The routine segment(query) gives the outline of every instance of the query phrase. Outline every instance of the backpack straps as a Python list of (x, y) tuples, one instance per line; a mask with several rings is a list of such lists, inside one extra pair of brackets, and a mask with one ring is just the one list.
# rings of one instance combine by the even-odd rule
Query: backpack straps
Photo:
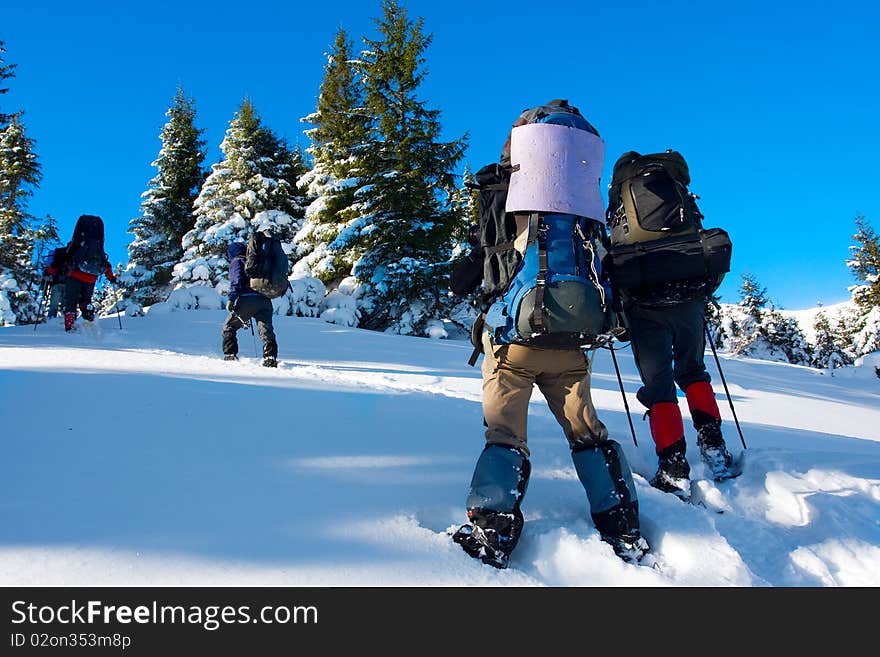
[[(484, 253), (487, 255), (492, 255), (503, 251), (507, 251), (514, 248), (515, 241), (513, 240), (497, 245), (484, 247)], [(489, 191), (507, 191), (509, 187), (509, 183), (498, 183), (494, 184), (489, 184), (480, 186), (479, 189)]]
[(535, 300), (531, 315), (529, 319), (529, 324), (534, 333), (542, 333), (546, 332), (544, 299), (546, 287), (546, 280), (548, 268), (548, 259), (546, 239), (548, 228), (538, 213), (532, 213), (529, 224), (535, 223), (536, 227), (536, 236), (538, 251), (539, 268), (536, 279)]
[(492, 255), (499, 252), (506, 251), (510, 250), (514, 248), (515, 243), (514, 241), (510, 241), (499, 245), (488, 247), (484, 247), (484, 253), (487, 255)]
[(470, 336), (470, 340), (473, 346), (473, 350), (467, 364), (474, 367), (480, 354), (483, 353), (482, 336), (485, 324), (485, 312), (481, 312), (474, 322), (471, 329)]

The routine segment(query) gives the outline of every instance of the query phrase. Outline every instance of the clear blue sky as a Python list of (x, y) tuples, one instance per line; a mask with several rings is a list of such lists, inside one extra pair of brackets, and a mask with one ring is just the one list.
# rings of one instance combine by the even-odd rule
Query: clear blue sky
[[(447, 138), (471, 133), (467, 160), (473, 169), (496, 160), (509, 126), (523, 108), (562, 96), (581, 109), (606, 140), (605, 185), (615, 158), (628, 149), (646, 152), (675, 148), (687, 157), (707, 225), (727, 228), (734, 242), (733, 270), (721, 288), (722, 301), (736, 301), (740, 273), (750, 270), (784, 308), (798, 309), (845, 300), (853, 280), (845, 266), (858, 213), (880, 229), (878, 108), (880, 96), (876, 43), (880, 12), (872, 2), (811, 3), (799, 2), (663, 3), (646, 1), (545, 3), (508, 1), (409, 0), (410, 15), (422, 16), (435, 41), (427, 53), (429, 73), (421, 97), (440, 111)], [(66, 240), (79, 213), (100, 214), (106, 221), (108, 252), (113, 262), (126, 261), (127, 227), (153, 174), (164, 115), (179, 83), (194, 100), (209, 145), (208, 166), (219, 159), (219, 143), (242, 98), (250, 97), (267, 125), (292, 142), (308, 145), (299, 118), (313, 111), (327, 51), (339, 26), (347, 29), (359, 48), (361, 36), (376, 37), (372, 18), (381, 15), (380, 0), (316, 2), (98, 2), (50, 2), (3, 4), (0, 38), (6, 42), (7, 61), (18, 65), (8, 93), (0, 99), (4, 111), (23, 109), (29, 134), (35, 139), (45, 178), (29, 204), (33, 215), (54, 215)]]

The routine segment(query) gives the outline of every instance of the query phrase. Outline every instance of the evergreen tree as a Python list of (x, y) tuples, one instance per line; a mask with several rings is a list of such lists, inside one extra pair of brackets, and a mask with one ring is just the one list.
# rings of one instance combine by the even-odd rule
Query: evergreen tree
[(857, 356), (863, 356), (880, 351), (880, 307), (874, 306), (867, 314), (859, 316), (859, 323), (856, 330), (852, 336), (853, 353)]
[(739, 289), (740, 301), (735, 307), (729, 309), (722, 322), (722, 330), (727, 337), (727, 347), (730, 352), (739, 355), (747, 354), (751, 344), (757, 337), (758, 327), (763, 324), (765, 311), (768, 301), (765, 288), (759, 284), (755, 276), (747, 272), (742, 275), (742, 282)]
[(798, 365), (812, 365), (814, 358), (812, 349), (796, 320), (792, 317), (786, 316), (777, 309), (771, 306), (765, 314), (763, 323), (758, 327), (758, 341), (753, 343), (751, 349), (754, 354), (760, 353), (756, 348), (762, 341), (768, 348), (770, 358)]
[[(6, 51), (4, 41), (0, 39), (0, 85), (2, 85), (4, 80), (9, 79), (15, 76), (14, 70), (16, 65), (14, 64), (6, 64), (4, 55)], [(5, 127), (13, 117), (0, 111), (0, 127)], [(0, 97), (9, 91), (8, 87), (0, 86)]]
[[(120, 312), (124, 312), (126, 316), (143, 316), (143, 309), (139, 304), (124, 296), (125, 292), (105, 279), (100, 279), (93, 293), (92, 304), (97, 309), (99, 317)], [(125, 273), (122, 263), (117, 263), (114, 273), (119, 281)]]
[(352, 222), (358, 229), (348, 233), (340, 246), (354, 263), (353, 274), (366, 285), (361, 326), (408, 334), (424, 334), (447, 302), (453, 235), (458, 217), (452, 202), (455, 191), (455, 169), (465, 149), (466, 136), (452, 142), (441, 142), (440, 112), (429, 108), (417, 95), (426, 75), (424, 54), (432, 38), (423, 32), (423, 18), (411, 22), (404, 7), (393, 0), (383, 0), (383, 17), (376, 20), (379, 39), (364, 39), (366, 46), (362, 59), (367, 113), (375, 118), (375, 136), (365, 154), (369, 165), (358, 197), (362, 203), (359, 217)]
[(815, 336), (813, 348), (813, 359), (812, 363), (814, 367), (825, 369), (833, 369), (852, 364), (853, 360), (845, 347), (845, 337), (839, 332), (840, 323), (833, 325), (824, 311), (819, 311), (814, 319), (813, 328)]
[(333, 47), (327, 58), (316, 111), (301, 120), (314, 126), (305, 132), (312, 142), (307, 151), (312, 160), (312, 168), (299, 179), (299, 185), (313, 199), (306, 209), (303, 227), (295, 238), (297, 263), (294, 270), (300, 275), (314, 276), (333, 287), (350, 274), (354, 262), (351, 252), (340, 247), (346, 240), (337, 241), (343, 231), (357, 222), (360, 215), (358, 194), (365, 171), (364, 157), (371, 134), (372, 123), (363, 106), (363, 93), (356, 65), (352, 60), (351, 45), (347, 33), (341, 28), (337, 33)]
[[(469, 233), (473, 226), (479, 228), (480, 222), (478, 200), (479, 192), (469, 185), (475, 185), (475, 176), (467, 163), (462, 174), (462, 183), (453, 196), (452, 204), (457, 218), (452, 233), (453, 245), (452, 254), (453, 266), (461, 258), (469, 254), (473, 247), (469, 242)], [(450, 293), (445, 303), (441, 305), (443, 315), (464, 332), (469, 333), (474, 321), (480, 312), (481, 286), (474, 293), (464, 298), (460, 298)]]
[(41, 261), (47, 258), (51, 250), (61, 245), (58, 230), (57, 222), (51, 215), (47, 215), (45, 219), (40, 222), (33, 231), (34, 239), (36, 243), (36, 249)]
[(799, 364), (807, 365), (812, 362), (812, 350), (802, 331), (794, 318), (786, 316), (772, 305), (768, 297), (766, 289), (759, 283), (754, 275), (745, 272), (740, 289), (741, 300), (737, 306), (731, 309), (723, 324), (723, 329), (728, 337), (728, 348), (733, 354)]
[(719, 295), (712, 293), (707, 297), (705, 311), (706, 325), (714, 342), (718, 348), (724, 348), (728, 337), (727, 332), (724, 326), (724, 314), (721, 308)]
[(857, 280), (859, 284), (850, 288), (854, 301), (867, 313), (873, 308), (880, 306), (880, 239), (862, 215), (856, 218), (857, 233), (853, 236), (857, 245), (849, 247), (853, 257), (846, 263)]
[[(33, 217), (27, 212), (27, 204), (41, 178), (41, 168), (34, 150), (34, 141), (27, 136), (22, 111), (9, 114), (0, 114), (0, 325), (36, 321), (39, 272), (32, 264), (35, 244), (38, 238), (37, 232), (33, 227)], [(2, 55), (5, 51), (0, 40), (0, 81), (13, 77), (14, 65), (5, 65)], [(0, 93), (5, 93), (8, 89), (2, 88)]]
[(743, 282), (740, 287), (741, 300), (739, 306), (747, 316), (759, 324), (763, 321), (765, 309), (769, 303), (766, 288), (760, 285), (754, 275), (748, 272), (742, 275)]
[(853, 335), (858, 330), (859, 314), (859, 308), (854, 304), (849, 304), (843, 307), (834, 320), (832, 328), (835, 333), (840, 336), (841, 346), (852, 355), (854, 353), (853, 344)]
[(856, 218), (857, 231), (854, 237), (856, 245), (850, 247), (851, 257), (847, 264), (858, 283), (850, 288), (857, 311), (854, 315), (852, 323), (848, 328), (852, 338), (853, 351), (856, 356), (862, 356), (880, 350), (880, 239), (864, 217), (860, 216)]
[(128, 231), (134, 235), (134, 240), (128, 246), (128, 263), (120, 281), (127, 291), (127, 297), (140, 306), (152, 304), (165, 299), (169, 293), (173, 266), (181, 260), (183, 236), (194, 226), (194, 203), (199, 189), (207, 174), (202, 165), (205, 155), (205, 143), (201, 136), (204, 131), (195, 127), (196, 110), (193, 100), (185, 97), (183, 89), (179, 87), (172, 104), (165, 114), (170, 117), (160, 132), (161, 147), (158, 157), (152, 164), (159, 172), (150, 182), (141, 205), (141, 215), (131, 220)]
[(475, 177), (469, 165), (466, 162), (462, 176), (462, 183), (454, 192), (451, 199), (452, 207), (456, 218), (452, 233), (455, 255), (462, 251), (470, 249), (468, 242), (468, 233), (472, 226), (479, 226), (480, 222), (478, 201), (480, 192), (475, 188)]
[(22, 256), (28, 263), (33, 245), (33, 235), (30, 228), (33, 217), (27, 212), (27, 202), (41, 178), (41, 168), (34, 151), (34, 142), (26, 135), (20, 114), (15, 114), (0, 134), (0, 240), (3, 244), (0, 248), (0, 266), (13, 269), (22, 263)]
[(300, 229), (304, 221), (305, 210), (313, 202), (314, 198), (307, 190), (301, 189), (299, 182), (311, 168), (308, 155), (303, 150), (300, 144), (296, 143), (292, 149), (288, 149), (286, 142), (280, 140), (279, 154), (284, 156), (279, 161), (279, 173), (283, 173), (283, 189), (287, 195), (284, 201), (284, 205), (294, 219), (296, 230)]
[(214, 287), (222, 296), (229, 292), (227, 246), (234, 241), (246, 242), (253, 231), (268, 231), (279, 237), (285, 245), (285, 252), (293, 251), (292, 239), (300, 227), (304, 210), (304, 197), (297, 191), (296, 182), (305, 172), (302, 151), (298, 148), (291, 150), (284, 141), (264, 125), (250, 102), (245, 100), (232, 120), (221, 145), (223, 159), (212, 167), (212, 172), (206, 179), (194, 204), (196, 221), (193, 229), (185, 234), (182, 241), (184, 252), (181, 262), (174, 266), (174, 288), (201, 285)]

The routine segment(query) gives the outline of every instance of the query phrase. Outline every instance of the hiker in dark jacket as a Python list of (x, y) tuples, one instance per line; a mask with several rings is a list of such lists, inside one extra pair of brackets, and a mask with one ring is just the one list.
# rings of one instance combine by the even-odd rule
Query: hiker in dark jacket
[[(83, 319), (90, 322), (95, 319), (95, 309), (92, 303), (92, 297), (97, 279), (104, 274), (110, 282), (116, 284), (116, 279), (104, 248), (104, 229), (103, 220), (98, 215), (84, 214), (78, 217), (71, 240), (64, 249), (63, 273), (66, 274), (63, 301), (65, 331), (73, 331), (78, 309), (81, 311)], [(59, 268), (57, 264), (50, 268), (50, 274), (54, 275)]]
[(246, 243), (234, 242), (228, 248), (230, 286), (227, 307), (231, 314), (224, 323), (222, 331), (222, 348), (225, 360), (237, 360), (238, 344), (236, 335), (237, 331), (245, 326), (252, 318), (256, 321), (259, 334), (263, 344), (263, 367), (277, 367), (278, 348), (272, 323), (273, 309), (271, 301), (265, 296), (253, 290), (250, 286), (250, 280), (244, 272), (246, 248)]
[(48, 295), (47, 318), (55, 318), (61, 308), (62, 304), (65, 285), (65, 271), (66, 265), (65, 263), (66, 247), (60, 247), (53, 250), (43, 274), (43, 279), (44, 287)]
[[(99, 274), (94, 274), (82, 271), (72, 264), (65, 278), (63, 298), (64, 323), (66, 332), (74, 329), (75, 322), (77, 315), (77, 309), (79, 309), (84, 320), (91, 322), (95, 317), (95, 311), (92, 301), (94, 290)], [(102, 265), (103, 273), (111, 283), (116, 284), (117, 280), (113, 272), (112, 267), (105, 253)]]

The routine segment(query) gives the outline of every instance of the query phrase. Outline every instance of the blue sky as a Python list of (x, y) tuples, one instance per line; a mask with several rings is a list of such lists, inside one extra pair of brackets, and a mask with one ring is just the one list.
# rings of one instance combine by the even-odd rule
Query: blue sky
[[(733, 268), (721, 288), (722, 301), (736, 301), (741, 272), (751, 271), (785, 309), (799, 309), (846, 300), (853, 280), (845, 265), (857, 214), (880, 228), (878, 108), (876, 29), (880, 12), (872, 3), (749, 2), (711, 3), (604, 2), (538, 3), (515, 0), (474, 2), (409, 0), (406, 5), (413, 17), (422, 16), (434, 41), (427, 54), (429, 74), (420, 96), (441, 112), (446, 138), (471, 135), (466, 159), (474, 169), (496, 160), (509, 126), (523, 108), (561, 97), (578, 106), (606, 140), (605, 185), (615, 159), (627, 149), (649, 152), (675, 148), (687, 157), (707, 227), (726, 227), (734, 242)], [(79, 213), (94, 213), (105, 218), (108, 252), (113, 263), (126, 260), (127, 227), (152, 176), (166, 110), (179, 83), (194, 100), (209, 149), (207, 165), (217, 161), (223, 133), (242, 99), (249, 96), (267, 125), (290, 141), (308, 145), (299, 118), (313, 111), (327, 51), (339, 26), (346, 29), (360, 47), (361, 36), (376, 37), (372, 19), (381, 15), (380, 0), (319, 3), (263, 2), (53, 2), (7, 3), (0, 12), (0, 34), (17, 74), (0, 102), (3, 111), (24, 109), (29, 135), (35, 139), (45, 175), (28, 208), (36, 216), (54, 215), (66, 240)]]

